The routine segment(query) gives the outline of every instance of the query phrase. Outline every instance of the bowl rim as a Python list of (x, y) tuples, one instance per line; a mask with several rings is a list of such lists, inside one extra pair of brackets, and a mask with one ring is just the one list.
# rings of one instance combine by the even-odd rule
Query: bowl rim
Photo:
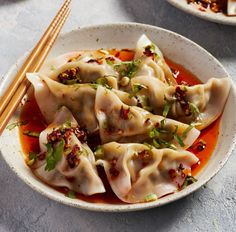
[(220, 15), (220, 17), (215, 13), (213, 14), (205, 12), (202, 12), (193, 7), (188, 7), (187, 1), (185, 6), (182, 2), (181, 2), (174, 0), (167, 0), (171, 5), (185, 12), (193, 15), (200, 18), (208, 21), (227, 25), (236, 26), (236, 16), (223, 16), (223, 14)]
[[(107, 212), (127, 212), (132, 211), (143, 210), (158, 207), (172, 202), (180, 199), (192, 193), (208, 182), (210, 180), (221, 170), (226, 163), (230, 156), (236, 144), (236, 134), (234, 134), (231, 144), (226, 153), (224, 157), (218, 165), (213, 171), (211, 175), (200, 182), (199, 181), (193, 184), (180, 192), (167, 196), (156, 201), (144, 203), (131, 204), (117, 205), (116, 204), (112, 205), (86, 202), (81, 200), (66, 198), (63, 194), (56, 196), (52, 193), (46, 191), (42, 189), (38, 185), (31, 182), (26, 175), (21, 173), (16, 170), (12, 163), (8, 161), (8, 160), (0, 149), (3, 158), (11, 169), (30, 187), (41, 194), (52, 200), (71, 206), (92, 211)], [(204, 52), (210, 57), (212, 58), (212, 62), (215, 62), (226, 73), (232, 84), (231, 90), (234, 96), (236, 96), (236, 89), (234, 84), (228, 73), (220, 62), (212, 55), (206, 50), (199, 45), (187, 38), (179, 34), (169, 30), (163, 28), (150, 25), (143, 24), (137, 23), (130, 22), (126, 23), (117, 23), (101, 24), (89, 26), (84, 26), (77, 29), (62, 33), (59, 38), (62, 38), (78, 31), (99, 29), (110, 27), (136, 27), (142, 29), (146, 29), (163, 31), (167, 33), (170, 33), (192, 44), (196, 47)], [(10, 67), (8, 71), (4, 76), (0, 84), (0, 91), (4, 86), (4, 84), (13, 71), (17, 69), (17, 64), (23, 61), (29, 53), (29, 51), (22, 56)]]

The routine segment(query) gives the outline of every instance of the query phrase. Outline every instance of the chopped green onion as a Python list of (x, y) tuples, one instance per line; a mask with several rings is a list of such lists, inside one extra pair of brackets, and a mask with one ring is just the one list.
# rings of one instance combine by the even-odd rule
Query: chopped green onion
[(52, 70), (50, 71), (55, 71), (56, 70), (55, 66), (51, 65), (50, 69)]
[(60, 126), (60, 128), (61, 130), (71, 128), (72, 126), (72, 124), (70, 120), (68, 120)]
[(166, 103), (164, 107), (163, 113), (163, 117), (165, 117), (166, 118), (168, 114), (171, 107), (172, 106), (168, 103)]
[(185, 130), (182, 135), (182, 138), (185, 139), (186, 138), (188, 133), (191, 131), (194, 126), (191, 124), (185, 129)]
[(176, 134), (173, 135), (175, 140), (178, 142), (181, 147), (184, 147), (185, 145), (181, 137)]
[(27, 136), (32, 137), (38, 138), (40, 134), (39, 132), (34, 132), (27, 130), (22, 133)]
[(96, 84), (106, 86), (104, 85), (108, 85), (108, 81), (105, 77), (101, 77), (96, 80)]
[(7, 126), (6, 129), (11, 130), (15, 129), (14, 128), (22, 126), (27, 124), (29, 122), (24, 121), (20, 121), (18, 122), (12, 123)]
[(98, 84), (89, 84), (91, 88), (95, 89), (96, 91), (99, 86)]
[(35, 164), (34, 163), (37, 159), (37, 154), (33, 152), (30, 152), (29, 155), (29, 160), (27, 161), (27, 165), (31, 166), (31, 165)]
[(162, 125), (159, 127), (164, 128), (165, 126), (165, 124), (166, 120), (164, 119), (162, 120), (161, 120), (160, 124)]
[(145, 203), (146, 202), (154, 201), (158, 199), (156, 194), (151, 194), (147, 195), (144, 199)]
[(132, 98), (134, 96), (140, 91), (145, 88), (146, 89), (148, 88), (144, 85), (140, 84), (133, 84), (132, 87), (132, 92), (129, 97)]
[(181, 189), (181, 190), (185, 188), (193, 183), (197, 182), (197, 179), (192, 176), (188, 175), (185, 180), (183, 184), (180, 189)]
[(104, 157), (104, 151), (102, 147), (100, 146), (98, 146), (95, 151), (94, 154), (97, 160), (98, 159), (103, 159)]
[(72, 199), (75, 199), (76, 197), (76, 192), (72, 190), (69, 190), (67, 194), (65, 195), (68, 197)]
[(128, 61), (122, 62), (118, 64), (116, 64), (115, 63), (114, 68), (122, 77), (125, 76), (126, 76), (130, 78), (134, 76), (138, 69), (138, 67), (141, 61), (139, 60), (136, 60), (132, 61)]
[(160, 137), (160, 133), (157, 128), (152, 129), (149, 133), (149, 137), (152, 138)]
[(113, 65), (114, 63), (115, 62), (110, 59), (108, 59), (109, 57), (105, 59), (107, 64), (109, 65)]
[(154, 148), (153, 147), (152, 145), (146, 142), (145, 142), (142, 144), (146, 146), (150, 149)]
[(153, 140), (153, 144), (155, 148), (160, 149), (161, 147), (160, 143), (156, 141), (158, 140), (154, 139)]
[(193, 103), (189, 102), (190, 109), (192, 114), (194, 118), (197, 118), (199, 116), (200, 112), (200, 111), (197, 106)]
[(79, 79), (67, 79), (69, 80), (65, 80), (64, 79), (63, 84), (68, 85), (72, 85), (77, 84)]

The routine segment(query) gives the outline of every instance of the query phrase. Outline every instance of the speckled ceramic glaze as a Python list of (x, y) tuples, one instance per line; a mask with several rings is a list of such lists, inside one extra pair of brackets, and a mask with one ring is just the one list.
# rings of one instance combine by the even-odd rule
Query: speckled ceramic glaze
[[(179, 35), (161, 28), (145, 25), (132, 23), (122, 24), (112, 24), (81, 28), (61, 36), (56, 43), (48, 58), (64, 53), (75, 50), (87, 49), (110, 48), (134, 48), (137, 40), (141, 34), (146, 33), (151, 40), (158, 45), (163, 52), (165, 56), (182, 65), (199, 77), (204, 83), (211, 77), (219, 78), (228, 77), (227, 73), (220, 63), (210, 54), (198, 45)], [(72, 206), (97, 211), (110, 211), (114, 212), (127, 211), (131, 211), (157, 207), (184, 197), (199, 188), (213, 177), (223, 166), (226, 162), (235, 144), (236, 122), (235, 112), (236, 104), (236, 92), (234, 86), (232, 86), (228, 100), (224, 109), (218, 143), (212, 157), (207, 165), (197, 176), (198, 182), (191, 185), (182, 191), (168, 196), (154, 202), (138, 204), (117, 204), (119, 205), (87, 203), (81, 200), (68, 198), (43, 183), (32, 174), (30, 170), (24, 162), (24, 158), (19, 141), (18, 129), (10, 130), (5, 130), (0, 141), (0, 148), (4, 158), (8, 164), (16, 174), (32, 188), (51, 199)], [(0, 92), (2, 93), (24, 60), (26, 55), (20, 59), (12, 67), (6, 75), (0, 88)], [(19, 108), (10, 122), (14, 122), (18, 120), (19, 112)]]
[(207, 20), (218, 23), (223, 24), (231, 25), (235, 25), (236, 27), (236, 16), (227, 16), (221, 13), (215, 13), (210, 11), (210, 10), (206, 12), (200, 11), (198, 6), (195, 6), (191, 4), (187, 4), (187, 0), (167, 0), (169, 3), (178, 8), (186, 12), (201, 18)]

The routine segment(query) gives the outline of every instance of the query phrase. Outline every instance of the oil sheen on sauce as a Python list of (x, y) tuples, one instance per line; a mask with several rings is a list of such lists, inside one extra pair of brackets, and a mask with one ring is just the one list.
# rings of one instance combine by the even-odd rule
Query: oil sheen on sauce
[[(20, 127), (20, 139), (23, 151), (27, 157), (28, 152), (34, 152), (38, 153), (40, 151), (39, 146), (39, 142), (38, 138), (34, 138), (23, 134), (23, 132), (27, 130), (29, 131), (40, 132), (46, 128), (47, 126), (39, 109), (35, 99), (31, 93), (28, 101), (23, 106), (20, 120), (28, 123), (25, 125)], [(219, 132), (220, 122), (220, 118), (213, 123), (205, 129), (201, 131), (199, 138), (197, 140), (188, 150), (192, 152), (199, 158), (199, 162), (192, 167), (192, 174), (195, 175), (206, 165), (210, 158), (213, 152), (217, 142)], [(96, 194), (92, 196), (85, 196), (80, 194), (76, 194), (76, 197), (82, 200), (93, 203), (95, 203), (126, 204), (117, 198), (110, 187), (104, 171), (102, 167), (98, 167), (98, 172), (103, 181), (104, 185), (106, 189), (106, 192), (101, 194)], [(173, 62), (168, 59), (165, 60), (171, 68), (174, 74), (178, 84), (185, 83), (192, 85), (201, 84), (200, 80), (189, 71), (184, 68), (184, 67)], [(134, 57), (134, 52), (127, 49), (118, 51), (116, 50), (111, 50), (110, 53), (118, 57), (124, 61), (132, 60)], [(54, 188), (63, 194), (67, 195), (68, 189), (62, 187)], [(199, 145), (202, 141), (206, 142), (204, 149), (199, 149)]]

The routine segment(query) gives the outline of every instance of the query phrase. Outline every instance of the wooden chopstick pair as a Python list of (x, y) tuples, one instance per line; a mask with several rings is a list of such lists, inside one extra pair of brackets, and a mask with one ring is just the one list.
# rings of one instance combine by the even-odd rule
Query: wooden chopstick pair
[(70, 7), (71, 0), (65, 0), (64, 3), (50, 25), (49, 26), (43, 36), (35, 47), (30, 54), (20, 70), (17, 74), (14, 80), (4, 94), (0, 100), (0, 136), (8, 122), (26, 93), (30, 85), (29, 81), (26, 78), (26, 72), (37, 72), (43, 63), (52, 47), (60, 32), (70, 12), (69, 5)]

